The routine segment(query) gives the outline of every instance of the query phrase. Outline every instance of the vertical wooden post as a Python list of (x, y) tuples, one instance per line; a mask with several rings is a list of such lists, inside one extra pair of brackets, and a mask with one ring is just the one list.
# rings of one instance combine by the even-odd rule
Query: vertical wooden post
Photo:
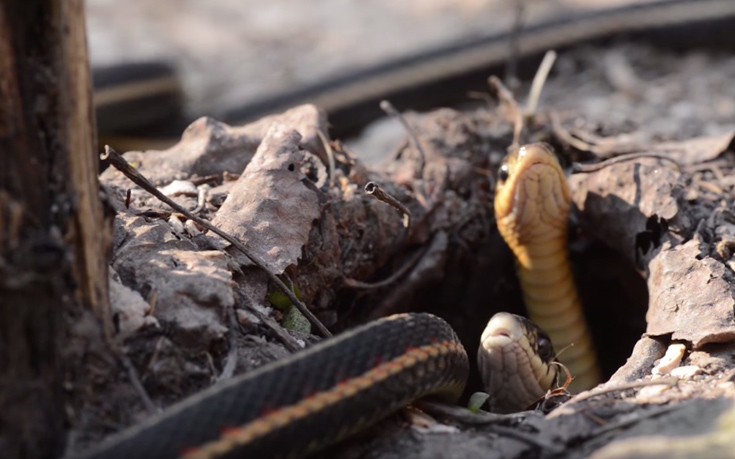
[(81, 371), (81, 355), (76, 359), (67, 344), (75, 334), (73, 325), (93, 315), (108, 327), (107, 257), (110, 233), (105, 224), (99, 194), (94, 115), (91, 97), (91, 80), (88, 61), (83, 0), (3, 0), (0, 4), (0, 457), (57, 457), (62, 451), (67, 420), (64, 392), (68, 377)]

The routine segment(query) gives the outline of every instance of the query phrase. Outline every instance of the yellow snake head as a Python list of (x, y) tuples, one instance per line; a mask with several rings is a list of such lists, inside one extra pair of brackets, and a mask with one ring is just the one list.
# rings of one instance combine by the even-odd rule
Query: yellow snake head
[(498, 227), (504, 239), (516, 254), (519, 264), (523, 267), (530, 268), (531, 260), (524, 252), (523, 247), (544, 245), (551, 241), (566, 240), (571, 197), (564, 172), (550, 146), (541, 143), (523, 146), (506, 157), (499, 170), (494, 203)]
[(546, 392), (558, 384), (560, 377), (560, 366), (555, 364), (555, 354), (549, 337), (537, 326), (523, 317), (508, 313), (502, 312), (494, 315), (488, 323), (482, 335), (478, 355), (478, 365), (486, 391), (490, 396), (490, 404), (493, 411), (507, 413), (527, 409), (542, 398)]

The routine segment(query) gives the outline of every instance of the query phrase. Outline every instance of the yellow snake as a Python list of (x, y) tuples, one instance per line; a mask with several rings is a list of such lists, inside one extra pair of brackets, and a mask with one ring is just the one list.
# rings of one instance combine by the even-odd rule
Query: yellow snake
[(499, 170), (494, 203), (498, 229), (515, 256), (518, 274), (529, 316), (538, 326), (547, 332), (556, 350), (560, 351), (559, 360), (568, 368), (575, 379), (570, 389), (576, 391), (592, 387), (600, 381), (600, 372), (595, 351), (576, 288), (569, 258), (567, 242), (571, 196), (564, 172), (550, 146), (543, 144), (529, 144), (509, 153)]

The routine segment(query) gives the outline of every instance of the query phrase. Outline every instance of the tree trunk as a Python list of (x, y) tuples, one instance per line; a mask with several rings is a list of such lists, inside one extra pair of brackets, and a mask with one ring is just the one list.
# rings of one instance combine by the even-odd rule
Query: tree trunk
[(65, 409), (65, 379), (82, 367), (81, 359), (69, 360), (72, 325), (82, 323), (82, 318), (94, 316), (109, 324), (106, 259), (110, 234), (103, 226), (103, 211), (99, 196), (95, 133), (83, 0), (5, 0), (0, 5), (0, 173), (0, 457), (55, 457), (62, 451), (67, 413)]

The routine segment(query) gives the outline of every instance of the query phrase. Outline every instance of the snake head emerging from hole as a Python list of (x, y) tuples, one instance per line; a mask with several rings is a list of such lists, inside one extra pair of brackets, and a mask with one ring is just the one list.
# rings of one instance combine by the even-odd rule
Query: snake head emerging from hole
[(523, 146), (509, 154), (500, 166), (494, 202), (497, 225), (500, 233), (515, 255), (518, 276), (529, 318), (548, 334), (555, 348), (560, 351), (559, 359), (570, 371), (575, 380), (569, 389), (573, 392), (594, 387), (600, 380), (599, 366), (588, 327), (574, 281), (568, 251), (568, 235), (571, 194), (564, 172), (551, 147), (543, 142)]
[(501, 312), (494, 315), (488, 323), (482, 335), (478, 353), (478, 365), (486, 392), (490, 395), (489, 401), (492, 412), (507, 413), (528, 409), (541, 399), (548, 391), (559, 385), (562, 371), (560, 366), (555, 363), (555, 353), (550, 339), (540, 328), (526, 318), (509, 313)]
[(562, 241), (566, 244), (571, 199), (571, 195), (564, 172), (550, 146), (542, 143), (523, 146), (506, 157), (499, 169), (494, 203), (496, 217), (500, 233), (514, 252), (520, 265), (529, 268), (534, 267), (535, 257), (528, 253), (530, 248), (546, 245), (556, 245)]

